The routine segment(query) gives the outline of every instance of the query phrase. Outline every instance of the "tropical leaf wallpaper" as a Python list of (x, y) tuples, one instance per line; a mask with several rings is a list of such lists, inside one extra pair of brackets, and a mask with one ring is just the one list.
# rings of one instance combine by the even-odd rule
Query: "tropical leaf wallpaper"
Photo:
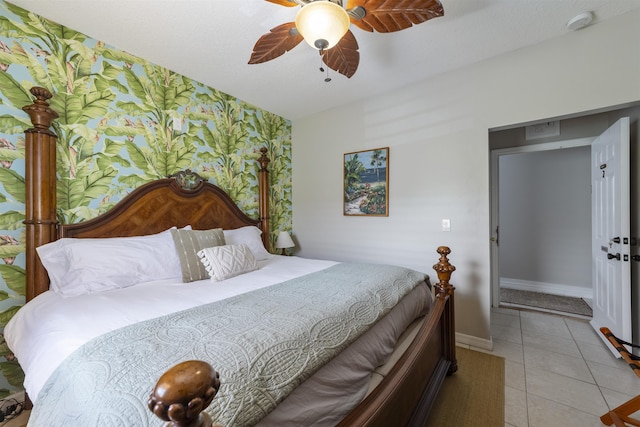
[[(21, 108), (32, 103), (31, 86), (43, 86), (55, 94), (48, 104), (60, 115), (52, 128), (58, 136), (57, 189), (58, 215), (60, 223), (74, 223), (92, 218), (106, 211), (133, 189), (149, 181), (189, 168), (227, 191), (245, 213), (252, 217), (258, 217), (257, 160), (260, 148), (267, 147), (270, 160), (270, 194), (272, 242), (278, 231), (291, 229), (291, 125), (289, 121), (171, 71), (124, 52), (0, 0), (0, 259), (0, 328), (4, 326), (25, 301), (24, 218), (24, 130), (32, 125)], [(4, 340), (0, 336), (0, 398), (22, 389), (23, 374)]]

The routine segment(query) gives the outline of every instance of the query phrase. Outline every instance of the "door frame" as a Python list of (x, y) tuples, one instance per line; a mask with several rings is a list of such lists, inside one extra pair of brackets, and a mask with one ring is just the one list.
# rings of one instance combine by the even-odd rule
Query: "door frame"
[(511, 154), (520, 154), (564, 149), (588, 146), (598, 137), (594, 136), (560, 141), (541, 143), (512, 147), (503, 148), (490, 150), (490, 262), (491, 292), (491, 307), (498, 307), (500, 302), (500, 270), (499, 265), (499, 229), (497, 234), (496, 229), (499, 225), (499, 160), (500, 156)]

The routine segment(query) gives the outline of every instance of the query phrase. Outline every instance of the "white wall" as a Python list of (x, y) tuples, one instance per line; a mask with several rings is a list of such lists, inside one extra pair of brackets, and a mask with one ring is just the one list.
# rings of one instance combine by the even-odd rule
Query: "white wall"
[[(380, 96), (293, 122), (293, 232), (300, 245), (298, 256), (396, 263), (429, 272), (436, 259), (435, 247), (446, 244), (452, 248), (451, 261), (458, 267), (452, 279), (456, 287), (456, 326), (459, 334), (488, 342), (490, 338), (489, 191), (488, 129), (604, 108), (640, 100), (640, 10), (535, 46), (523, 49)], [(342, 212), (342, 164), (344, 152), (390, 146), (389, 218), (343, 217)], [(451, 232), (440, 232), (441, 218), (451, 218)]]
[(499, 175), (500, 275), (501, 279), (515, 279), (532, 285), (531, 291), (538, 285), (556, 289), (559, 294), (564, 289), (567, 293), (569, 287), (582, 288), (571, 291), (570, 296), (579, 295), (591, 296), (591, 189), (590, 146), (563, 149), (504, 155), (499, 158)]

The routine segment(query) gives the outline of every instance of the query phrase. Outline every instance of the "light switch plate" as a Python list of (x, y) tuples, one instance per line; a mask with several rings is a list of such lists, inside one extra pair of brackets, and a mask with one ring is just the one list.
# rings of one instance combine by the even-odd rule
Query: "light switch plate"
[(443, 231), (447, 232), (451, 230), (450, 229), (451, 224), (450, 223), (450, 219), (442, 219), (442, 231)]

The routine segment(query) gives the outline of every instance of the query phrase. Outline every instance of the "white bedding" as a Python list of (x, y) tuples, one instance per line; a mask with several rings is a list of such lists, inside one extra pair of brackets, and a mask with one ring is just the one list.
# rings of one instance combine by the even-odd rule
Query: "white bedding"
[[(131, 287), (93, 294), (66, 298), (51, 291), (39, 295), (13, 317), (4, 330), (5, 338), (25, 371), (25, 389), (37, 406), (37, 396), (49, 376), (66, 357), (90, 339), (107, 332), (133, 323), (226, 298), (324, 269), (337, 263), (331, 261), (313, 260), (296, 257), (273, 256), (258, 263), (260, 269), (216, 283), (208, 279), (184, 284), (180, 278), (139, 284)], [(327, 405), (343, 405), (345, 414), (364, 396), (371, 371), (389, 356), (398, 337), (406, 326), (430, 306), (429, 292), (425, 286), (416, 288), (387, 317), (394, 322), (377, 324), (374, 329), (360, 338), (337, 359), (327, 365), (306, 383), (301, 386), (260, 424), (283, 426), (295, 419), (295, 424), (310, 416), (325, 417), (333, 406), (312, 407), (315, 397), (302, 394), (306, 390), (319, 395), (324, 382), (330, 387), (335, 387), (335, 382), (340, 381), (349, 399), (337, 397)], [(335, 413), (328, 418), (313, 423), (335, 425)], [(362, 354), (371, 355), (370, 359), (363, 359)], [(298, 413), (293, 417), (291, 411)]]

